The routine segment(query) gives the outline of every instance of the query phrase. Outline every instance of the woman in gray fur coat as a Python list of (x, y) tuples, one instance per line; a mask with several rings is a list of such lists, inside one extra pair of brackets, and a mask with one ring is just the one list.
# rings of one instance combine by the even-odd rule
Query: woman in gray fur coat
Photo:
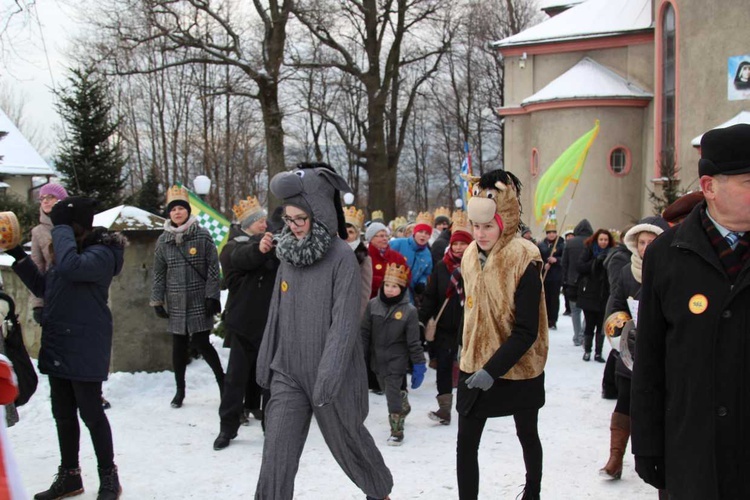
[(221, 391), (223, 386), (224, 374), (218, 354), (209, 341), (209, 335), (213, 327), (214, 315), (220, 313), (220, 287), (218, 253), (210, 233), (199, 225), (196, 218), (192, 216), (186, 189), (174, 186), (169, 190), (167, 212), (169, 219), (165, 224), (163, 234), (159, 237), (155, 251), (153, 284), (150, 304), (160, 318), (168, 319), (168, 332), (173, 335), (173, 366), (176, 383), (176, 393), (170, 405), (175, 408), (181, 408), (185, 395), (185, 375), (188, 357), (188, 347), (190, 340), (211, 368)]
[(278, 240), (276, 254), (280, 262), (257, 364), (257, 383), (272, 394), (265, 410), (266, 430), (261, 468), (255, 496), (259, 500), (292, 500), (294, 491), (294, 480), (313, 414), (335, 460), (351, 480), (370, 498), (384, 499), (390, 493), (393, 483), (391, 474), (364, 423), (368, 410), (368, 393), (363, 351), (359, 336), (361, 279), (356, 257), (345, 242), (346, 230), (338, 192), (350, 190), (344, 180), (324, 164), (306, 164), (293, 171), (276, 174), (269, 186), (274, 195), (283, 200), (285, 226)]

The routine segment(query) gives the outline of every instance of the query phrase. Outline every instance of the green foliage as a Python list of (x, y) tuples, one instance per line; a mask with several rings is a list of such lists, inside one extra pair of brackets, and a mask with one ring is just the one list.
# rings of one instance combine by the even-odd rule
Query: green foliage
[(687, 192), (683, 189), (679, 189), (680, 181), (678, 177), (679, 170), (676, 166), (673, 155), (665, 153), (659, 165), (662, 178), (659, 181), (660, 187), (653, 191), (647, 187), (649, 195), (649, 200), (653, 207), (655, 215), (661, 215), (666, 208)]
[(30, 230), (39, 223), (39, 209), (40, 207), (38, 203), (28, 203), (13, 193), (7, 191), (0, 195), (0, 211), (10, 211), (14, 212), (19, 222), (22, 234), (22, 243), (29, 241), (31, 237)]
[(123, 168), (125, 164), (117, 134), (118, 121), (111, 118), (112, 103), (108, 96), (107, 83), (90, 68), (70, 69), (69, 86), (56, 93), (59, 99), (58, 111), (66, 123), (66, 133), (59, 139), (62, 146), (59, 156), (55, 162), (55, 168), (65, 176), (65, 188), (71, 196), (88, 196), (100, 201), (103, 209), (111, 208), (121, 203), (121, 192), (125, 183)]
[(163, 197), (159, 189), (159, 182), (154, 168), (148, 174), (134, 200), (134, 204), (138, 207), (151, 213), (162, 216), (163, 215), (163, 211), (161, 207)]

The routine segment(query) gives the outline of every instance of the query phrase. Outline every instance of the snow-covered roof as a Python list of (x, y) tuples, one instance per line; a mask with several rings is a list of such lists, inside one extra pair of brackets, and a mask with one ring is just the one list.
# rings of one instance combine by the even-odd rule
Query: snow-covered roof
[(133, 206), (120, 205), (95, 215), (93, 223), (94, 227), (104, 227), (111, 230), (118, 231), (138, 231), (161, 230), (166, 219)]
[(51, 168), (28, 141), (4, 112), (0, 109), (0, 131), (7, 132), (6, 136), (0, 140), (0, 154), (3, 158), (0, 161), (0, 174), (19, 175), (54, 175), (55, 171)]
[(603, 98), (622, 99), (644, 99), (653, 98), (652, 94), (635, 85), (608, 68), (587, 57), (580, 61), (574, 66), (533, 95), (523, 100), (521, 105), (526, 106), (531, 104), (561, 100), (585, 99), (594, 98), (599, 99)]
[[(714, 128), (714, 129), (723, 128), (738, 124), (750, 124), (750, 111), (743, 111), (738, 114), (729, 120)], [(692, 146), (696, 147), (700, 147), (700, 143), (702, 138), (704, 134), (700, 134), (691, 141)]]
[(569, 7), (579, 4), (586, 0), (542, 0), (540, 3), (540, 9), (544, 11), (544, 10), (560, 8)]
[(652, 15), (651, 6), (652, 0), (587, 0), (541, 23), (512, 36), (494, 43), (495, 48), (510, 47), (514, 46), (617, 35), (629, 32), (644, 30), (652, 28)]

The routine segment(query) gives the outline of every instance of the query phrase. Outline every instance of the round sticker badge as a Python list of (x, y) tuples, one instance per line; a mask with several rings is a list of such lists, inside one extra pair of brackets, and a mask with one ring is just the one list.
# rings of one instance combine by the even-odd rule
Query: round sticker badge
[(283, 292), (287, 292), (288, 288), (288, 284), (286, 281), (282, 281), (281, 284), (281, 291)]
[(705, 312), (708, 306), (708, 301), (705, 295), (701, 294), (696, 294), (691, 297), (688, 305), (690, 312), (696, 315), (703, 314), (701, 313)]
[(196, 255), (197, 253), (197, 248), (193, 247), (189, 249), (189, 254), (192, 255)]
[(399, 311), (394, 314), (394, 317), (396, 320), (400, 320), (403, 316), (403, 315), (401, 311)]
[(380, 270), (383, 268), (382, 264), (377, 264), (375, 267), (375, 269)]
[(473, 306), (473, 299), (470, 295), (466, 300), (466, 305), (468, 308), (472, 308)]

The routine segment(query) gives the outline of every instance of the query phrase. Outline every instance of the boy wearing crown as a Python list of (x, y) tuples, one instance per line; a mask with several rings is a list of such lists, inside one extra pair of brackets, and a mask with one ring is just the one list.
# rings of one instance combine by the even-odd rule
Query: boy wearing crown
[(262, 419), (261, 400), (262, 391), (255, 378), (255, 367), (266, 321), (279, 262), (275, 255), (272, 241), (273, 236), (268, 227), (266, 210), (261, 206), (256, 197), (250, 196), (233, 207), (237, 223), (231, 226), (229, 240), (222, 250), (220, 257), (225, 285), (229, 292), (224, 317), (224, 324), (229, 342), (230, 354), (219, 411), (221, 421), (219, 434), (214, 443), (214, 450), (225, 449), (236, 436), (241, 422), (251, 414), (257, 419)]
[(432, 271), (433, 263), (429, 245), (429, 240), (432, 233), (432, 214), (428, 212), (423, 212), (418, 214), (412, 235), (408, 237), (394, 239), (389, 243), (392, 249), (404, 256), (411, 273), (411, 281), (409, 285), (412, 303), (418, 304), (426, 287), (427, 281)]
[(386, 395), (391, 433), (387, 444), (394, 446), (401, 446), (404, 436), (404, 422), (410, 408), (403, 404), (404, 398), (401, 389), (403, 380), (409, 367), (409, 362), (413, 363), (412, 389), (417, 389), (422, 383), (426, 369), (424, 355), (420, 339), (418, 314), (416, 308), (411, 304), (407, 295), (408, 270), (405, 266), (391, 263), (387, 267), (384, 279), (377, 296), (368, 303), (361, 325), (361, 332), (364, 350), (370, 361), (370, 365)]

